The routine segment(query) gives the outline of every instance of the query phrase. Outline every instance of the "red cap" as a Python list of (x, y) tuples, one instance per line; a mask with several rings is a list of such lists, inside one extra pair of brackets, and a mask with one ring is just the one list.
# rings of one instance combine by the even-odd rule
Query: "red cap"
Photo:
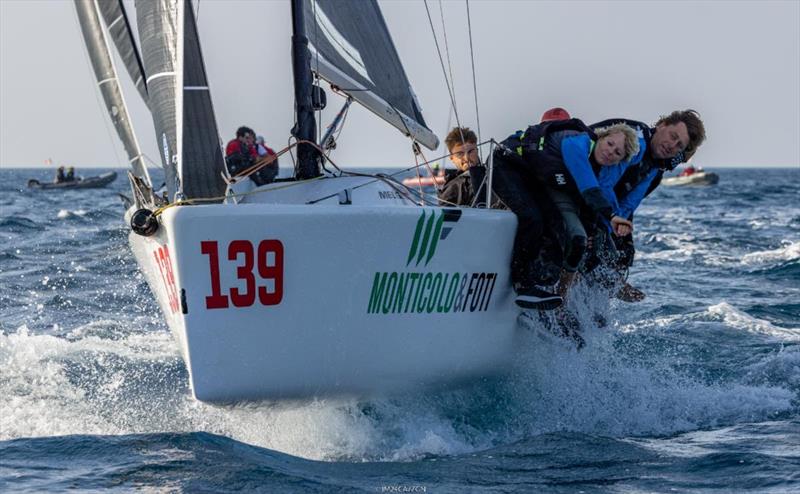
[(560, 120), (567, 120), (571, 118), (570, 114), (564, 109), (560, 107), (554, 107), (544, 112), (541, 118), (541, 122)]

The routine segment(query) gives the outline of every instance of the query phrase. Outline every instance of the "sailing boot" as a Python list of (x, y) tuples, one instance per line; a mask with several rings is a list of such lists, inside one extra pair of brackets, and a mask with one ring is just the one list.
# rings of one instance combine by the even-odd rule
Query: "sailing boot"
[(552, 310), (561, 306), (563, 302), (563, 298), (559, 295), (548, 291), (541, 287), (535, 285), (525, 286), (519, 284), (514, 287), (517, 294), (515, 302), (519, 307), (526, 309)]

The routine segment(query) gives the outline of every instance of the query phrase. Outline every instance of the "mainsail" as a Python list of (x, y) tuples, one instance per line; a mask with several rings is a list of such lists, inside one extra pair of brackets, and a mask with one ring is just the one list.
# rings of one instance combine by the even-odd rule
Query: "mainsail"
[(111, 37), (128, 72), (143, 100), (147, 103), (148, 99), (144, 69), (135, 41), (133, 34), (122, 0), (105, 0), (98, 3), (98, 7)]
[(224, 164), (193, 13), (190, 2), (186, 0), (145, 0), (136, 2), (137, 18), (149, 103), (165, 173), (169, 201), (184, 198), (203, 198), (220, 197), (224, 194), (225, 184), (221, 175)]
[(312, 56), (311, 67), (319, 76), (349, 95), (354, 99), (403, 132), (430, 149), (438, 147), (438, 139), (426, 125), (417, 101), (402, 65), (376, 0), (344, 2), (333, 0), (303, 0), (305, 15), (305, 28)]
[(75, 0), (75, 4), (79, 22), (89, 56), (106, 108), (126, 151), (134, 174), (149, 184), (150, 180), (139, 146), (132, 128), (105, 34), (102, 28), (96, 2), (92, 0)]

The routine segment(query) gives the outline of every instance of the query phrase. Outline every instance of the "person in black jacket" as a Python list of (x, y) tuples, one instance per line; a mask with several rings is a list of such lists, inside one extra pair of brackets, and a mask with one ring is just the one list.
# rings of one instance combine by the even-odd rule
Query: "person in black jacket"
[[(617, 213), (633, 222), (633, 214), (643, 199), (651, 193), (660, 183), (664, 172), (672, 170), (678, 165), (692, 157), (706, 138), (705, 128), (699, 114), (693, 109), (674, 111), (660, 118), (653, 127), (642, 122), (619, 118), (606, 120), (589, 126), (596, 128), (624, 122), (642, 132), (646, 150), (639, 161), (631, 164), (614, 186)], [(632, 234), (614, 239), (617, 258), (616, 267), (623, 276), (623, 285), (617, 294), (617, 298), (629, 302), (641, 301), (646, 296), (642, 291), (632, 286), (625, 280), (627, 273), (633, 262), (635, 251)]]
[[(446, 180), (438, 195), (440, 206), (472, 206), (474, 202), (485, 201), (485, 197), (481, 197), (485, 190), (482, 186), (485, 175), (485, 168), (480, 162), (477, 146), (477, 135), (467, 127), (455, 127), (450, 131), (445, 140), (450, 156), (450, 160), (455, 166), (457, 170), (447, 170), (446, 175)], [(477, 196), (479, 201), (474, 201)]]

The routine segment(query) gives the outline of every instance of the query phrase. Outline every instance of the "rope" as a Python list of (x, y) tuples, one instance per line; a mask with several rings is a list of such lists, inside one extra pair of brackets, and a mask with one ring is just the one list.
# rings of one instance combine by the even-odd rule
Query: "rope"
[(437, 36), (436, 35), (427, 1), (428, 0), (424, 0), (425, 7), (432, 33), (435, 43), (441, 66), (448, 90), (451, 102), (456, 119), (457, 125), (461, 126), (455, 102), (455, 97), (448, 78)]
[[(478, 97), (476, 79), (475, 60), (473, 46), (473, 40), (471, 26), (471, 19), (469, 5), (469, 0), (465, 0), (466, 2), (467, 17), (468, 23), (468, 30), (470, 46), (471, 65), (472, 69), (473, 87), (478, 134), (478, 138), (480, 141), (481, 131), (478, 103)], [(482, 153), (479, 157), (482, 163), (483, 162)], [(479, 153), (481, 151), (479, 147)]]
[[(297, 140), (274, 155), (265, 157), (259, 159), (251, 166), (241, 171), (229, 179), (225, 177), (222, 177), (228, 185), (236, 183), (267, 166), (276, 160), (281, 156), (300, 144), (309, 144), (319, 151), (321, 155), (337, 169), (341, 173), (343, 172), (330, 157), (325, 155), (321, 147), (317, 144), (313, 142), (305, 140)], [(334, 174), (328, 170), (324, 169), (329, 173)]]
[[(446, 28), (443, 11), (442, 0), (439, 0), (439, 7), (442, 24), (443, 35), (445, 47), (445, 52), (447, 60), (448, 68), (453, 94), (454, 100), (458, 100), (457, 99), (455, 88), (455, 79), (452, 72), (452, 66), (449, 51), (448, 36), (447, 38)], [(459, 125), (460, 128), (460, 122)]]
[[(187, 205), (192, 205), (208, 203), (218, 203), (225, 199), (228, 196), (216, 196), (218, 197), (204, 198), (198, 198), (182, 200), (173, 202), (160, 207), (153, 211), (152, 215), (156, 217), (160, 215), (166, 210), (176, 206)], [(311, 179), (287, 183), (285, 185), (273, 187), (267, 190), (252, 190), (247, 192), (232, 194), (229, 195), (237, 198), (255, 194), (258, 193), (262, 193), (294, 187), (303, 183), (321, 179), (325, 177), (319, 176)]]

